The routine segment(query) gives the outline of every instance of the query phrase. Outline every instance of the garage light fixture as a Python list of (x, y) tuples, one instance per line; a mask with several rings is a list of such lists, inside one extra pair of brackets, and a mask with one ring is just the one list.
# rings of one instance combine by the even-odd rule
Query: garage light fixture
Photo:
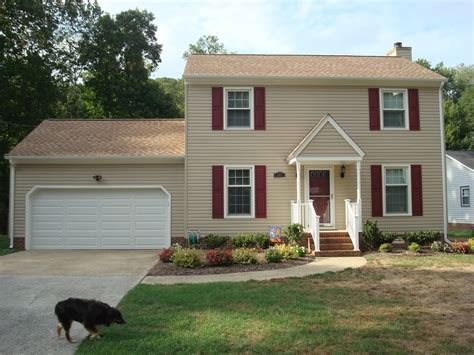
[(102, 180), (102, 175), (95, 175), (94, 174), (93, 179), (98, 182)]

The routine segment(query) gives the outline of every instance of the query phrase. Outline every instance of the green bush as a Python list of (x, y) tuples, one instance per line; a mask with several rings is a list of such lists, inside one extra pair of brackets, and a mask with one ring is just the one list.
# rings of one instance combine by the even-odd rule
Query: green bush
[(420, 252), (421, 248), (420, 245), (415, 242), (411, 243), (408, 247), (408, 249), (409, 251), (417, 253)]
[(384, 238), (384, 234), (380, 231), (377, 225), (377, 221), (371, 221), (367, 220), (363, 225), (363, 229), (362, 238), (365, 244), (372, 250), (377, 250), (380, 246), (382, 244), (386, 242)]
[(470, 252), (474, 252), (474, 238), (469, 238), (467, 242), (469, 244), (470, 248)]
[(219, 248), (226, 245), (227, 242), (230, 238), (227, 236), (223, 236), (211, 234), (208, 234), (204, 239), (205, 246), (209, 249), (214, 249)]
[(233, 250), (233, 258), (235, 263), (242, 264), (256, 264), (257, 262), (257, 253), (255, 249), (247, 248), (240, 248)]
[(267, 234), (263, 233), (244, 233), (234, 236), (232, 239), (232, 244), (234, 248), (261, 248), (263, 249), (268, 248), (269, 242), (269, 238)]
[(306, 254), (306, 248), (302, 246), (296, 245), (293, 246), (293, 247), (296, 252), (297, 253), (299, 257), (304, 257)]
[(283, 260), (283, 255), (281, 254), (279, 250), (276, 249), (276, 247), (271, 247), (265, 251), (264, 255), (267, 262), (272, 263), (281, 262), (282, 258)]
[(435, 252), (443, 252), (444, 250), (443, 243), (439, 241), (434, 241), (431, 245), (431, 250)]
[(175, 265), (187, 268), (192, 268), (203, 265), (198, 251), (194, 249), (184, 248), (179, 250), (175, 250), (173, 257), (173, 262)]
[(440, 233), (436, 231), (422, 231), (418, 232), (408, 232), (404, 234), (403, 238), (404, 240), (407, 244), (412, 243), (416, 243), (420, 245), (429, 245), (435, 241), (440, 239)]
[(279, 244), (281, 245), (276, 245), (274, 248), (281, 254), (283, 259), (286, 260), (295, 259), (299, 257), (298, 253), (295, 247), (290, 245), (284, 244)]
[(303, 234), (303, 226), (300, 224), (296, 223), (288, 225), (285, 229), (285, 233), (287, 237), (287, 240), (289, 244), (300, 244)]
[(379, 250), (381, 252), (391, 252), (393, 248), (391, 243), (382, 243), (384, 244), (380, 245)]

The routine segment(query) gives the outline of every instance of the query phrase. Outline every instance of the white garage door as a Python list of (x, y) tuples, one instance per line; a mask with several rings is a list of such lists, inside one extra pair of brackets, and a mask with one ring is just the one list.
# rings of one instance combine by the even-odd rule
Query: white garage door
[(170, 211), (168, 195), (162, 189), (136, 189), (113, 188), (109, 189), (41, 189), (34, 192), (31, 198), (30, 231), (31, 249), (152, 249), (170, 246), (170, 236), (169, 215)]

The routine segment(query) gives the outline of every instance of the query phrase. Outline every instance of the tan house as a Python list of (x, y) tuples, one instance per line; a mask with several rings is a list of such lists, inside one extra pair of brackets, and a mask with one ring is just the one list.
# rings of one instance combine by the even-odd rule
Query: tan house
[(11, 236), (14, 243), (30, 249), (73, 248), (158, 248), (170, 245), (172, 238), (181, 238), (190, 230), (231, 235), (242, 232), (267, 231), (270, 225), (284, 226), (292, 222), (302, 223), (312, 237), (316, 251), (332, 251), (331, 246), (320, 242), (325, 235), (350, 236), (348, 251), (359, 251), (359, 234), (363, 220), (376, 219), (382, 230), (396, 231), (431, 230), (446, 231), (443, 118), (441, 109), (443, 77), (411, 61), (411, 48), (396, 43), (386, 56), (250, 55), (191, 55), (184, 69), (186, 120), (46, 120), (6, 157), (12, 162)]

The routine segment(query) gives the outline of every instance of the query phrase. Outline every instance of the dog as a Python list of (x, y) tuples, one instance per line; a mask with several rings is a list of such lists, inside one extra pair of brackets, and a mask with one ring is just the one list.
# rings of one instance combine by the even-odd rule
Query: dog
[(121, 312), (117, 309), (112, 307), (105, 303), (95, 300), (91, 300), (75, 298), (69, 298), (69, 299), (58, 302), (55, 307), (55, 313), (59, 322), (56, 329), (59, 339), (61, 336), (61, 330), (65, 330), (66, 339), (71, 343), (75, 342), (70, 336), (70, 330), (72, 322), (75, 321), (82, 323), (85, 328), (89, 333), (88, 337), (91, 339), (100, 338), (97, 327), (101, 325), (109, 326), (113, 323), (120, 324), (125, 324), (125, 321), (122, 316)]

